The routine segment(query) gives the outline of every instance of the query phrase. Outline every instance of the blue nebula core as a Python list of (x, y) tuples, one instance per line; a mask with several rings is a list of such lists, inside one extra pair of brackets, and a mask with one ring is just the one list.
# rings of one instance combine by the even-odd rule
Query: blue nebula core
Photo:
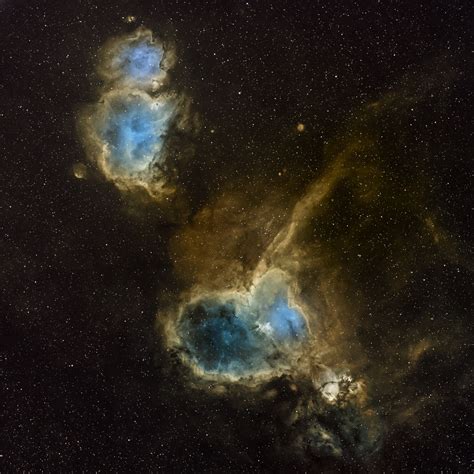
[(187, 311), (183, 329), (187, 334), (186, 345), (196, 362), (207, 372), (226, 372), (240, 375), (251, 370), (259, 365), (260, 348), (258, 334), (254, 333), (247, 320), (237, 313), (235, 305), (231, 303), (219, 303), (211, 301), (205, 301)]
[(286, 298), (278, 295), (265, 311), (258, 309), (258, 304), (254, 302), (244, 306), (229, 300), (206, 299), (185, 308), (180, 325), (180, 335), (184, 346), (191, 359), (205, 372), (217, 374), (227, 374), (235, 376), (243, 376), (273, 367), (284, 360), (286, 351), (295, 349), (307, 333), (306, 321), (302, 314), (289, 306)]
[(142, 95), (130, 95), (120, 96), (110, 102), (110, 108), (99, 132), (100, 138), (109, 146), (109, 163), (112, 168), (130, 173), (142, 171), (153, 161), (163, 148), (166, 133), (173, 111), (172, 104), (145, 99)]
[(280, 296), (271, 307), (268, 316), (269, 322), (274, 332), (276, 338), (280, 340), (297, 339), (304, 337), (306, 333), (306, 324), (302, 315), (295, 309), (289, 307), (286, 299)]
[(147, 42), (138, 42), (125, 46), (119, 53), (116, 58), (116, 66), (122, 73), (127, 78), (138, 81), (150, 81), (160, 74), (160, 64), (164, 54), (162, 49), (154, 45)]

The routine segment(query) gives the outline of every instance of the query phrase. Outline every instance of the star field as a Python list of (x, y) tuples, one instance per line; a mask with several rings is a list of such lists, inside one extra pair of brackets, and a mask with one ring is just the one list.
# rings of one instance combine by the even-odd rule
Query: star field
[(0, 471), (329, 472), (466, 472), (471, 470), (472, 326), (472, 59), (472, 9), (469, 2), (292, 2), (92, 1), (77, 2), (5, 0), (0, 3), (0, 151), (2, 158), (0, 372), (2, 378), (0, 454)]

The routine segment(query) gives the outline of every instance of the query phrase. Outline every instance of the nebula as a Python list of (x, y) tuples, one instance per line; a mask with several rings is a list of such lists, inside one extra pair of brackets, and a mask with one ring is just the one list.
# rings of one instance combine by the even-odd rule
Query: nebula
[(256, 332), (253, 328), (247, 314), (243, 313), (237, 309), (235, 303), (228, 301), (204, 300), (186, 308), (180, 330), (184, 345), (195, 363), (207, 373), (226, 373), (234, 375), (241, 375), (258, 370), (264, 363), (264, 343), (262, 335)]
[[(121, 190), (126, 192), (144, 190), (153, 200), (160, 201), (176, 193), (176, 167), (171, 164), (168, 149), (173, 147), (172, 143), (178, 129), (183, 150), (186, 146), (186, 134), (192, 131), (189, 102), (187, 98), (172, 88), (169, 82), (167, 71), (174, 65), (174, 51), (171, 45), (166, 47), (154, 38), (150, 30), (140, 28), (133, 33), (110, 40), (103, 48), (99, 56), (98, 74), (104, 79), (104, 88), (97, 103), (84, 108), (79, 120), (79, 130), (88, 155), (105, 177)], [(173, 159), (179, 159), (179, 152), (175, 152)]]
[[(388, 164), (397, 135), (396, 127), (450, 78), (426, 73), (431, 80), (424, 83), (413, 82), (408, 76), (383, 96), (360, 107), (323, 150), (325, 165), (290, 206), (284, 197), (290, 192), (282, 182), (281, 187), (268, 194), (262, 181), (256, 185), (254, 202), (247, 193), (234, 192), (233, 186), (224, 186), (172, 239), (170, 250), (181, 283), (168, 306), (159, 306), (156, 324), (167, 350), (179, 360), (180, 373), (191, 388), (212, 395), (225, 395), (241, 401), (246, 399), (277, 400), (285, 393), (291, 393), (292, 403), (280, 402), (281, 438), (303, 462), (327, 456), (339, 459), (368, 458), (379, 446), (384, 424), (370, 396), (375, 390), (384, 391), (373, 382), (384, 378), (366, 355), (371, 353), (359, 336), (361, 321), (367, 321), (365, 304), (374, 299), (381, 301), (405, 278), (415, 256), (419, 261), (428, 249), (443, 246), (442, 232), (433, 215), (427, 215), (418, 182), (410, 183), (409, 174), (398, 177)], [(153, 39), (149, 30), (138, 29), (134, 34), (112, 40), (104, 47), (99, 72), (106, 84), (98, 102), (83, 114), (83, 135), (90, 156), (102, 173), (122, 191), (143, 189), (159, 203), (176, 191), (175, 165), (185, 145), (182, 132), (187, 130), (190, 107), (184, 96), (171, 87), (167, 71), (174, 65), (174, 52)], [(393, 239), (388, 228), (382, 227), (375, 240), (369, 229), (376, 216), (413, 230), (405, 240), (422, 243), (412, 258), (402, 242)], [(363, 260), (380, 270), (378, 275), (366, 274)], [(396, 201), (383, 201), (386, 190), (401, 197)], [(240, 218), (245, 210), (250, 218)], [(417, 199), (403, 199), (410, 194)]]
[(125, 47), (117, 56), (114, 62), (114, 67), (121, 71), (123, 75), (137, 81), (148, 81), (156, 77), (160, 70), (160, 63), (164, 52), (160, 49), (149, 44), (138, 43), (140, 44)]
[(290, 286), (289, 276), (277, 269), (272, 269), (256, 279), (253, 286), (248, 290), (207, 293), (203, 293), (181, 307), (179, 321), (171, 321), (176, 343), (183, 361), (203, 377), (239, 380), (243, 383), (247, 383), (249, 378), (264, 379), (289, 370), (309, 340), (310, 330), (304, 311), (297, 303), (295, 288)]
[[(160, 315), (159, 323), (167, 322), (165, 332), (168, 342), (191, 373), (191, 386), (213, 395), (233, 397), (243, 406), (249, 402), (249, 411), (254, 409), (251, 400), (259, 403), (260, 410), (268, 409), (278, 433), (274, 443), (281, 446), (285, 456), (305, 460), (314, 457), (329, 457), (342, 460), (366, 457), (379, 446), (381, 431), (380, 421), (375, 413), (367, 408), (366, 383), (353, 377), (346, 365), (331, 368), (323, 363), (323, 355), (329, 349), (317, 329), (324, 324), (314, 307), (305, 305), (298, 285), (290, 275), (277, 268), (269, 268), (262, 274), (256, 272), (249, 288), (237, 288), (233, 290), (207, 292), (201, 287), (196, 288), (195, 296), (182, 303), (177, 318), (175, 311)], [(286, 393), (286, 399), (279, 400)]]
[(116, 175), (127, 175), (131, 176), (135, 173), (143, 172), (155, 159), (159, 160), (163, 149), (167, 130), (174, 113), (174, 103), (170, 100), (164, 100), (159, 97), (153, 98), (141, 92), (134, 91), (127, 93), (111, 93), (104, 97), (103, 102), (94, 117), (94, 126), (97, 141), (104, 144), (104, 161), (107, 165), (109, 173)]
[(2, 434), (0, 472), (69, 471), (102, 472), (291, 473), (474, 472), (471, 418), (474, 381), (472, 170), (472, 0), (383, 2), (315, 1), (293, 2), (107, 1), (0, 1), (5, 60), (1, 60), (2, 178), (2, 312), (0, 335)]
[(295, 309), (290, 307), (284, 297), (278, 297), (271, 307), (268, 317), (268, 321), (267, 326), (278, 340), (298, 340), (305, 335), (305, 324), (302, 315)]
[[(178, 300), (157, 314), (157, 325), (169, 350), (179, 358), (185, 379), (191, 387), (209, 394), (239, 400), (271, 400), (274, 404), (268, 416), (282, 416), (281, 443), (310, 466), (313, 458), (331, 458), (351, 462), (355, 459), (367, 460), (381, 445), (386, 420), (381, 416), (383, 407), (373, 394), (383, 393), (389, 399), (388, 388), (399, 375), (380, 367), (379, 359), (390, 355), (374, 351), (370, 342), (360, 335), (372, 330), (377, 337), (390, 339), (390, 332), (383, 330), (383, 316), (375, 320), (373, 301), (386, 301), (386, 295), (393, 295), (414, 270), (414, 263), (429, 265), (435, 255), (449, 250), (441, 238), (442, 231), (427, 214), (425, 197), (414, 172), (399, 176), (396, 169), (405, 163), (406, 157), (401, 151), (397, 163), (393, 149), (401, 122), (410, 120), (411, 115), (451, 79), (427, 70), (429, 80), (419, 83), (407, 76), (387, 93), (359, 108), (323, 150), (325, 165), (289, 207), (284, 181), (273, 193), (266, 193), (264, 179), (252, 186), (254, 200), (228, 186), (195, 215), (194, 220), (179, 230), (171, 245), (176, 273), (183, 282)], [(389, 222), (406, 229), (403, 241), (393, 236)], [(412, 366), (411, 362), (400, 369), (400, 374)], [(395, 352), (394, 360), (399, 360), (400, 352)], [(385, 196), (400, 196), (395, 201)]]
[(154, 38), (151, 31), (140, 27), (138, 30), (127, 36), (113, 39), (106, 44), (101, 54), (101, 62), (98, 68), (99, 74), (108, 82), (113, 82), (133, 88), (144, 89), (156, 88), (162, 85), (158, 82), (166, 79), (166, 71), (171, 68), (174, 62), (174, 53), (171, 49), (165, 50), (163, 44)]

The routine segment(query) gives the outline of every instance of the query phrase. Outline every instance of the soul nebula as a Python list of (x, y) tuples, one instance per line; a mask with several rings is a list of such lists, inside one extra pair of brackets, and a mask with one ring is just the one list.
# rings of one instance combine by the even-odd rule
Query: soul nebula
[(104, 48), (103, 55), (103, 60), (99, 67), (99, 72), (104, 79), (108, 81), (114, 81), (134, 88), (147, 89), (151, 87), (154, 81), (162, 79), (166, 76), (166, 67), (170, 65), (170, 59), (161, 44), (154, 39), (150, 30), (140, 28), (134, 33), (128, 36), (113, 40)]
[(169, 101), (150, 98), (147, 94), (135, 93), (125, 94), (114, 94), (106, 99), (98, 111), (96, 124), (97, 138), (105, 144), (106, 150), (106, 159), (111, 171), (115, 173), (128, 174), (143, 171), (152, 163), (155, 158), (159, 159), (163, 146), (170, 120), (173, 116), (173, 104)]
[(165, 49), (161, 43), (155, 39), (150, 30), (140, 28), (131, 34), (113, 39), (106, 44), (102, 50), (98, 67), (99, 75), (104, 79), (104, 87), (96, 104), (91, 105), (83, 111), (80, 121), (81, 134), (89, 156), (105, 177), (123, 191), (144, 190), (154, 199), (160, 200), (164, 195), (173, 194), (173, 176), (166, 165), (167, 155), (167, 143), (173, 123), (179, 119), (180, 130), (184, 130), (185, 126), (182, 97), (172, 89), (167, 81), (167, 71), (173, 64), (174, 53), (172, 49)]
[(147, 43), (139, 43), (137, 44), (127, 45), (115, 59), (114, 66), (122, 72), (125, 76), (138, 81), (150, 80), (158, 75), (160, 71), (160, 65), (163, 55), (163, 51), (159, 48)]

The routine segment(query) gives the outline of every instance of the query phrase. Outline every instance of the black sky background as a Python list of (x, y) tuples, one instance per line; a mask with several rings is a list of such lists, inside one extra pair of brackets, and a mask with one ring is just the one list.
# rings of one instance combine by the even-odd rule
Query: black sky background
[[(288, 470), (298, 464), (284, 466), (274, 458), (272, 429), (255, 434), (255, 424), (268, 418), (269, 406), (254, 407), (187, 391), (153, 329), (159, 293), (176, 291), (168, 242), (177, 229), (152, 203), (137, 210), (110, 184), (101, 179), (90, 164), (88, 181), (74, 178), (72, 165), (86, 160), (76, 129), (77, 111), (82, 104), (96, 100), (100, 81), (94, 71), (97, 51), (109, 37), (129, 31), (141, 23), (177, 43), (178, 63), (172, 74), (180, 88), (191, 97), (202, 122), (195, 158), (179, 176), (189, 195), (191, 214), (226, 187), (247, 187), (258, 180), (260, 190), (283, 189), (292, 199), (322, 171), (321, 150), (355, 109), (372, 100), (425, 63), (439, 61), (440, 67), (460, 71), (440, 126), (431, 138), (437, 153), (425, 158), (424, 166), (431, 170), (431, 202), (460, 246), (462, 255), (469, 260), (472, 202), (471, 194), (472, 16), (469, 2), (264, 2), (105, 2), (7, 1), (0, 2), (0, 67), (1, 241), (0, 371), (2, 380), (0, 470), (73, 470), (201, 472)], [(423, 443), (403, 432), (394, 434), (371, 469), (468, 469), (470, 458), (464, 399), (436, 409), (420, 429), (427, 434)], [(418, 306), (425, 296), (447, 291), (469, 321), (471, 274), (451, 268), (442, 277), (435, 271), (422, 281), (413, 282), (416, 296), (401, 295), (386, 312), (392, 325), (398, 325), (393, 305)], [(452, 383), (446, 375), (454, 367), (437, 359), (433, 364), (445, 369), (425, 374), (438, 390)], [(307, 133), (299, 138), (293, 130), (298, 122), (305, 123)], [(460, 363), (466, 371), (473, 354), (465, 352)], [(122, 18), (136, 14), (137, 23), (128, 26)], [(288, 169), (287, 178), (280, 178), (272, 169)]]

